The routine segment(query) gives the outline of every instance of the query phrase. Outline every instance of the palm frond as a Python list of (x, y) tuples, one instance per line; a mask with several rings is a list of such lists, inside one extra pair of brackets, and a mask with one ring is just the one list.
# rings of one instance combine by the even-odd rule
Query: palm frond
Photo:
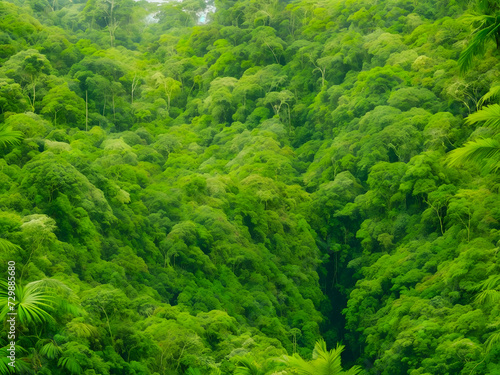
[(46, 291), (50, 289), (59, 292), (63, 292), (66, 294), (71, 294), (73, 293), (72, 289), (59, 280), (46, 278), (28, 283), (25, 287), (34, 290), (39, 290)]
[(82, 309), (77, 306), (78, 297), (71, 288), (70, 288), (60, 280), (47, 278), (31, 282), (25, 286), (30, 290), (43, 292), (53, 297), (58, 297), (58, 301), (57, 306), (60, 311), (71, 314), (75, 316), (79, 316), (83, 314)]
[(6, 375), (13, 374), (15, 370), (7, 364), (11, 361), (6, 357), (9, 355), (7, 349), (5, 348), (0, 348), (0, 375)]
[(490, 352), (494, 344), (500, 342), (500, 331), (494, 333), (489, 337), (485, 343), (485, 350), (487, 353)]
[(500, 300), (500, 292), (495, 290), (488, 289), (483, 291), (476, 296), (474, 300), (478, 303), (482, 305), (490, 305), (498, 303)]
[(0, 146), (4, 147), (10, 145), (19, 144), (22, 138), (22, 132), (18, 131), (14, 131), (11, 127), (6, 127), (2, 129), (0, 129)]
[(80, 321), (81, 318), (77, 318), (70, 322), (66, 326), (68, 331), (80, 338), (89, 338), (91, 337), (96, 338), (100, 335), (96, 327), (90, 324)]
[(474, 288), (474, 290), (481, 290), (494, 289), (498, 286), (500, 286), (500, 275), (490, 275), (487, 279), (483, 281)]
[(486, 279), (479, 284), (472, 290), (481, 290), (481, 292), (475, 297), (474, 301), (481, 305), (489, 305), (497, 303), (500, 299), (500, 291), (495, 290), (500, 284), (500, 275), (491, 275)]
[(484, 122), (484, 126), (493, 128), (494, 129), (500, 129), (500, 104), (492, 104), (487, 106), (480, 110), (468, 116), (466, 120), (466, 125), (471, 125), (480, 122)]
[(479, 100), (478, 105), (480, 107), (482, 107), (484, 103), (488, 100), (493, 99), (497, 99), (500, 94), (500, 84), (499, 84), (490, 88), (490, 90)]
[(450, 152), (447, 157), (447, 164), (452, 167), (459, 166), (468, 163), (475, 163), (482, 167), (484, 172), (496, 172), (500, 166), (500, 143), (493, 139), (476, 139), (478, 140), (468, 142), (462, 147)]
[(256, 363), (247, 358), (243, 358), (239, 360), (239, 364), (243, 365), (242, 366), (238, 366), (235, 371), (235, 375), (260, 375), (264, 372), (260, 370)]
[(52, 316), (45, 310), (52, 310), (54, 299), (45, 293), (27, 288), (17, 287), (16, 289), (16, 296), (18, 300), (16, 305), (19, 321), (24, 324), (28, 324), (33, 322), (37, 323), (41, 323), (53, 320)]
[[(0, 375), (21, 374), (26, 374), (31, 373), (31, 369), (29, 365), (22, 359), (15, 359), (15, 368), (13, 368), (7, 364), (11, 361), (7, 356), (9, 356), (8, 347), (0, 348)], [(19, 345), (16, 345), (16, 354), (19, 355), (19, 353), (24, 353), (27, 351)]]
[(314, 366), (310, 363), (301, 358), (296, 352), (292, 357), (287, 356), (285, 357), (285, 361), (289, 367), (293, 368), (294, 371), (299, 375), (317, 375), (315, 371)]
[(4, 319), (9, 311), (8, 298), (8, 286), (7, 281), (3, 280), (0, 280), (0, 319)]
[(83, 371), (79, 363), (74, 359), (70, 357), (61, 357), (58, 362), (58, 366), (60, 366), (67, 370), (71, 373), (76, 374), (81, 374)]
[(320, 339), (316, 344), (313, 353), (313, 357), (317, 373), (320, 374), (336, 374), (342, 371), (340, 354), (343, 350), (344, 346), (337, 344), (336, 348), (329, 351), (327, 349), (325, 340)]
[(345, 375), (355, 375), (359, 374), (362, 370), (362, 368), (361, 367), (356, 365), (357, 366), (354, 366), (350, 369), (349, 370), (344, 372)]
[(47, 340), (47, 342), (41, 347), (39, 351), (40, 355), (41, 355), (49, 359), (54, 359), (58, 357), (62, 354), (62, 350), (60, 346), (58, 346), (56, 342), (52, 340)]
[(482, 24), (481, 25), (474, 34), (465, 50), (461, 54), (458, 60), (458, 64), (460, 68), (460, 73), (463, 74), (472, 67), (473, 56), (483, 55), (486, 43), (492, 36), (500, 26), (500, 23), (496, 21), (496, 18), (488, 15), (481, 15), (472, 17), (473, 22)]
[(355, 366), (348, 371), (344, 372), (341, 365), (341, 358), (340, 356), (345, 346), (337, 344), (336, 348), (329, 351), (327, 349), (326, 342), (321, 339), (315, 345), (311, 361), (306, 361), (297, 354), (295, 354), (291, 357), (285, 355), (283, 361), (291, 368), (293, 372), (299, 375), (338, 375), (343, 374), (354, 375), (358, 374), (361, 370), (358, 366)]
[(2, 238), (0, 238), (0, 251), (2, 252), (6, 252), (10, 250), (16, 250), (21, 248), (19, 246), (14, 244), (7, 240)]

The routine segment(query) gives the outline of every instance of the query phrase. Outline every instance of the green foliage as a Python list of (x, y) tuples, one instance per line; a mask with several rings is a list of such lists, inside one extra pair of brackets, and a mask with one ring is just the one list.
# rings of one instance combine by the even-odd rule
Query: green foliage
[(316, 344), (313, 351), (312, 361), (307, 361), (296, 354), (292, 357), (285, 357), (284, 361), (292, 370), (294, 372), (301, 375), (307, 375), (320, 374), (325, 375), (346, 374), (353, 375), (358, 374), (362, 369), (356, 366), (347, 371), (342, 371), (340, 354), (342, 353), (344, 346), (339, 345), (334, 349), (328, 351), (324, 340), (320, 340)]
[[(448, 164), (451, 166), (461, 165), (470, 162), (475, 163), (482, 166), (482, 170), (486, 172), (496, 172), (500, 166), (500, 143), (495, 139), (478, 139), (467, 143), (461, 148), (451, 151), (448, 156)], [(485, 126), (490, 128), (497, 133), (500, 129), (500, 105), (494, 104), (482, 109), (468, 116), (466, 123), (470, 125), (483, 121)]]
[[(25, 287), (16, 286), (15, 293), (16, 298), (15, 307), (17, 314), (20, 323), (26, 325), (47, 323), (53, 319), (49, 312), (54, 304), (54, 296), (40, 290), (35, 286), (29, 285)], [(0, 316), (4, 319), (9, 311), (7, 286), (7, 283), (3, 280), (1, 287), (1, 309)]]
[(498, 5), (495, 1), (487, 0), (480, 0), (476, 1), (479, 14), (470, 15), (468, 18), (468, 22), (475, 28), (467, 47), (462, 52), (458, 60), (461, 72), (464, 73), (471, 68), (474, 55), (475, 56), (481, 56), (484, 54), (487, 42), (491, 40), (495, 41), (498, 49), (500, 40), (500, 23), (498, 22), (497, 15), (499, 10)]
[(7, 147), (5, 146), (19, 144), (22, 138), (22, 133), (19, 131), (12, 130), (12, 128), (10, 127), (3, 127), (0, 131), (0, 145), (3, 147)]
[(485, 126), (493, 128), (494, 130), (498, 130), (500, 127), (500, 105), (496, 104), (491, 105), (486, 107), (472, 114), (467, 117), (466, 123), (470, 125), (475, 124), (479, 122), (484, 122)]
[[(0, 258), (17, 264), (19, 327), (18, 344), (21, 373), (57, 374), (191, 375), (358, 373), (361, 365), (367, 374), (486, 374), (499, 372), (498, 253), (500, 212), (498, 195), (499, 117), (496, 51), (487, 44), (498, 40), (498, 3), (488, 0), (464, 2), (338, 0), (282, 2), (273, 0), (225, 1), (206, 2), (198, 0), (158, 4), (127, 0), (55, 1), (0, 2), (0, 211)], [(346, 343), (343, 361), (351, 371), (343, 371), (339, 360), (343, 346), (327, 351), (338, 342)], [(477, 9), (480, 14), (468, 19), (464, 12)], [(471, 161), (483, 169), (461, 168)]]
[(467, 142), (463, 147), (450, 152), (448, 159), (448, 164), (451, 166), (458, 166), (469, 162), (484, 166), (483, 170), (487, 172), (496, 172), (500, 166), (500, 143), (494, 139), (479, 139)]

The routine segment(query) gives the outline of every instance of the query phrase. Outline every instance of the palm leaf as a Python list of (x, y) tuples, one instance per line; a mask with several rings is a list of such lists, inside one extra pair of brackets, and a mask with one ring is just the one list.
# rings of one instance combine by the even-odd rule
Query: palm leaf
[(77, 318), (70, 322), (66, 326), (68, 331), (80, 338), (92, 338), (90, 337), (96, 338), (100, 335), (96, 327), (87, 323), (79, 320), (83, 318)]
[(487, 353), (490, 352), (494, 344), (500, 342), (500, 331), (494, 333), (489, 337), (485, 343), (485, 350)]
[(359, 374), (362, 370), (362, 368), (358, 366), (353, 366), (352, 368), (347, 371), (344, 372), (345, 375), (355, 375)]
[(26, 288), (29, 288), (35, 291), (40, 291), (48, 294), (54, 297), (59, 296), (57, 306), (61, 311), (77, 316), (82, 315), (82, 309), (75, 304), (78, 300), (78, 298), (71, 288), (59, 280), (55, 279), (51, 279), (47, 278), (32, 282), (26, 285)]
[(488, 305), (496, 303), (500, 300), (500, 291), (495, 290), (500, 283), (500, 275), (490, 275), (489, 277), (473, 289), (482, 291), (475, 297), (475, 302), (476, 302), (482, 305)]
[(500, 285), (500, 275), (490, 275), (487, 279), (483, 281), (474, 288), (474, 290), (481, 290), (494, 289), (498, 286)]
[(6, 252), (10, 250), (16, 250), (21, 248), (19, 246), (14, 244), (7, 240), (2, 238), (0, 238), (0, 251), (2, 252)]
[(500, 85), (496, 85), (496, 86), (491, 87), (489, 91), (479, 100), (478, 105), (480, 107), (488, 100), (493, 99), (497, 99), (500, 94)]
[(468, 142), (462, 147), (450, 152), (447, 157), (447, 164), (453, 167), (462, 165), (468, 163), (474, 163), (480, 165), (484, 172), (488, 172), (497, 171), (500, 166), (500, 143), (493, 139), (476, 139), (478, 140)]
[(67, 370), (71, 373), (76, 374), (81, 374), (83, 371), (79, 363), (74, 359), (70, 357), (61, 357), (58, 362), (58, 366), (60, 366)]
[[(16, 359), (15, 364), (15, 370), (7, 364), (11, 361), (7, 357), (9, 354), (8, 347), (0, 348), (0, 375), (21, 374), (27, 374), (31, 373), (31, 369), (27, 363), (21, 359)], [(16, 355), (19, 356), (19, 353), (23, 353), (27, 351), (20, 346), (16, 344)]]
[(18, 131), (14, 131), (11, 127), (6, 127), (2, 129), (0, 129), (0, 146), (4, 147), (10, 145), (19, 144), (22, 137), (22, 132)]
[(41, 348), (39, 351), (40, 355), (44, 356), (49, 359), (54, 359), (58, 357), (62, 354), (62, 350), (60, 346), (58, 346), (56, 342), (53, 340), (48, 340)]
[(24, 324), (37, 323), (41, 323), (53, 320), (52, 316), (45, 310), (51, 310), (55, 300), (47, 294), (41, 291), (37, 291), (30, 288), (23, 288), (18, 286), (16, 287), (17, 307), (16, 305), (19, 321)]
[(297, 354), (295, 354), (291, 357), (285, 356), (284, 360), (292, 370), (299, 375), (339, 375), (343, 374), (354, 375), (358, 374), (362, 370), (357, 366), (355, 366), (345, 373), (342, 369), (340, 356), (345, 346), (339, 345), (334, 349), (327, 351), (326, 342), (321, 339), (315, 345), (313, 352), (312, 361), (306, 361)]
[(285, 361), (289, 367), (291, 367), (295, 373), (296, 372), (299, 375), (317, 375), (314, 366), (310, 363), (301, 358), (296, 352), (294, 355), (290, 357), (286, 356)]
[[(25, 287), (17, 285), (15, 291), (16, 299), (15, 303), (19, 321), (21, 324), (41, 323), (54, 320), (48, 311), (53, 311), (56, 307), (61, 311), (75, 315), (81, 315), (81, 308), (69, 302), (73, 299), (76, 300), (77, 298), (73, 291), (59, 280), (49, 279), (44, 279), (27, 284)], [(8, 286), (5, 280), (0, 280), (0, 319), (3, 319), (9, 311), (7, 288)]]
[(7, 349), (5, 348), (0, 348), (0, 375), (7, 375), (12, 374), (14, 373), (14, 369), (7, 364), (11, 361), (6, 357), (9, 355)]
[(487, 289), (489, 290), (485, 290), (478, 294), (475, 298), (475, 302), (476, 302), (482, 305), (489, 305), (497, 303), (500, 299), (500, 292), (495, 290)]
[(243, 358), (239, 360), (239, 362), (242, 366), (238, 366), (235, 371), (235, 375), (260, 375), (264, 373), (264, 372), (260, 370), (257, 366), (255, 362), (250, 361), (249, 359)]
[(480, 122), (484, 122), (484, 126), (493, 128), (494, 130), (500, 129), (500, 104), (493, 104), (488, 106), (487, 106), (480, 110), (468, 116), (466, 120), (466, 125), (471, 125)]
[(484, 53), (486, 43), (494, 34), (500, 26), (500, 22), (496, 22), (496, 17), (485, 15), (470, 17), (473, 22), (481, 24), (473, 35), (467, 47), (461, 54), (458, 60), (458, 65), (459, 65), (461, 74), (463, 74), (472, 67), (473, 57)]
[(7, 281), (3, 280), (0, 280), (0, 319), (4, 319), (9, 311), (8, 302), (8, 285)]
[(38, 290), (45, 291), (50, 290), (57, 291), (58, 293), (62, 292), (65, 294), (73, 294), (72, 289), (67, 286), (59, 280), (46, 278), (28, 283), (26, 287), (34, 290)]

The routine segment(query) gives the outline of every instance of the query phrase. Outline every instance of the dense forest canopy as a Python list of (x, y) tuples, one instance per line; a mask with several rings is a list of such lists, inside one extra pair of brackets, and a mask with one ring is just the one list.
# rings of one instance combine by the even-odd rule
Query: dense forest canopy
[[(16, 0), (0, 2), (0, 233), (1, 292), (0, 374), (170, 375), (289, 374), (498, 374), (500, 370), (500, 104), (500, 6), (496, 0), (227, 0), (154, 3), (129, 0)], [(9, 365), (7, 264), (16, 263), (16, 369)]]

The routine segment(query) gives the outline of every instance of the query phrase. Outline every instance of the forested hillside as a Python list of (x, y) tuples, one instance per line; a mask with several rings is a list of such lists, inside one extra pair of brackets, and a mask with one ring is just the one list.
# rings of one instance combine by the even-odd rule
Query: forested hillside
[[(373, 374), (396, 375), (500, 374), (500, 105), (500, 7), (496, 0), (280, 0), (216, 1), (206, 23), (198, 23), (206, 2), (199, 0), (158, 4), (131, 0), (15, 0), (0, 2), (0, 235), (1, 293), (0, 374), (169, 375)], [(16, 369), (9, 365), (7, 266), (16, 262)]]

